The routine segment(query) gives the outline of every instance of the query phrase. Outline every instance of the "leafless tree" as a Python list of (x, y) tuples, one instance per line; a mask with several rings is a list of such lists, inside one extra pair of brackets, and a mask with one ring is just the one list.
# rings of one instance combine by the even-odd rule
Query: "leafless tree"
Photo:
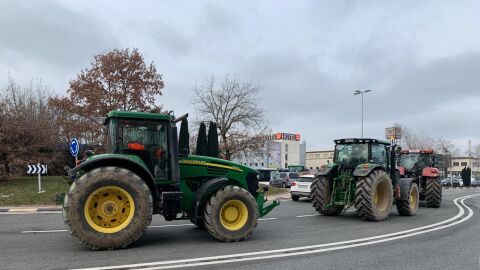
[(256, 153), (262, 149), (268, 131), (263, 110), (259, 102), (258, 96), (261, 90), (260, 86), (251, 81), (241, 82), (235, 75), (231, 76), (227, 74), (222, 82), (218, 84), (213, 75), (208, 79), (204, 85), (195, 85), (193, 89), (194, 95), (193, 102), (196, 108), (197, 115), (197, 119), (201, 121), (215, 121), (219, 130), (221, 155), (228, 160), (234, 157), (247, 156)]
[(31, 163), (42, 162), (48, 165), (55, 157), (55, 146), (58, 142), (58, 129), (54, 124), (53, 120), (55, 116), (54, 112), (48, 107), (49, 90), (39, 81), (34, 81), (28, 86), (24, 87), (19, 85), (10, 77), (7, 86), (0, 90), (0, 98), (0, 178), (6, 178), (17, 175), (22, 174), (27, 163)]

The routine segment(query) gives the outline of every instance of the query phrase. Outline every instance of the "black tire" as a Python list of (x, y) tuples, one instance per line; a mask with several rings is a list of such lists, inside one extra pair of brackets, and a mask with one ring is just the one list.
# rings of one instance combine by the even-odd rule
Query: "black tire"
[(193, 220), (193, 219), (190, 218), (190, 221), (199, 228), (202, 229), (206, 228), (205, 227), (204, 221), (202, 217), (198, 217), (195, 223)]
[(426, 193), (425, 198), (426, 206), (430, 208), (439, 208), (441, 204), (442, 193), (442, 189), (441, 182), (438, 177), (428, 177), (426, 180)]
[[(83, 244), (93, 250), (109, 250), (126, 247), (138, 240), (146, 231), (151, 221), (153, 212), (153, 202), (150, 190), (143, 180), (136, 174), (126, 169), (115, 167), (103, 167), (89, 171), (72, 184), (65, 198), (63, 209), (63, 215), (66, 226), (69, 232)], [(111, 186), (125, 190), (133, 201), (134, 205), (131, 219), (124, 228), (117, 232), (108, 233), (99, 231), (91, 226), (87, 220), (86, 211), (88, 198), (100, 189)], [(124, 199), (120, 197), (119, 200)]]
[(328, 177), (322, 176), (316, 176), (313, 181), (311, 187), (311, 198), (313, 206), (317, 212), (325, 216), (335, 216), (340, 214), (343, 210), (345, 206), (337, 205), (332, 207), (324, 210), (324, 206), (330, 202), (331, 196), (331, 188), (330, 186), (331, 182)]
[(294, 201), (298, 201), (300, 197), (299, 196), (291, 195), (292, 200)]
[[(245, 240), (250, 236), (257, 225), (259, 214), (255, 200), (251, 194), (244, 189), (237, 186), (232, 186), (230, 185), (217, 190), (206, 203), (204, 215), (204, 221), (205, 227), (212, 236), (221, 241), (226, 242), (236, 242)], [(222, 207), (232, 201), (240, 201), (246, 208), (246, 221), (239, 229), (232, 230), (223, 225), (221, 219), (221, 213)], [(238, 216), (237, 220), (242, 217)]]
[[(359, 177), (356, 184), (355, 205), (359, 216), (365, 220), (370, 221), (382, 221), (388, 218), (393, 202), (393, 190), (390, 177), (382, 170), (375, 170), (365, 177)], [(378, 196), (376, 204), (374, 201), (374, 196)]]
[(416, 183), (411, 183), (410, 187), (409, 188), (409, 200), (396, 200), (396, 204), (398, 213), (402, 216), (412, 216), (416, 214), (419, 204), (419, 191), (418, 187)]

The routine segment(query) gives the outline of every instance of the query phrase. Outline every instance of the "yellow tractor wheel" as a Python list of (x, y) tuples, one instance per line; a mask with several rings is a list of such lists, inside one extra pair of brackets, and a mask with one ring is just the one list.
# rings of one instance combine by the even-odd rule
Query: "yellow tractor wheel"
[(64, 200), (63, 213), (65, 223), (70, 233), (89, 248), (95, 250), (108, 250), (127, 247), (143, 235), (151, 221), (153, 212), (153, 201), (149, 188), (139, 176), (128, 170), (116, 167), (105, 167), (91, 170), (83, 175), (72, 184)]
[(241, 241), (246, 239), (253, 231), (257, 224), (257, 220), (259, 215), (255, 200), (249, 192), (244, 189), (237, 186), (227, 186), (216, 191), (210, 198), (206, 204), (203, 218), (205, 227), (211, 235), (220, 240), (226, 242)]
[(389, 215), (393, 202), (393, 191), (391, 179), (383, 170), (375, 170), (365, 177), (360, 177), (356, 184), (355, 203), (355, 207), (357, 210), (359, 216), (368, 221), (382, 221), (387, 219)]

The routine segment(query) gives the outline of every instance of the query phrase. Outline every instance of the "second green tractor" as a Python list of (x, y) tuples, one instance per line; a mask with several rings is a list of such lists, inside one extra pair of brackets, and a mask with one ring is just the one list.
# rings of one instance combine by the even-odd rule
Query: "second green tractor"
[(396, 157), (401, 149), (385, 141), (373, 139), (352, 138), (335, 140), (334, 160), (326, 166), (322, 167), (317, 174), (312, 184), (311, 198), (315, 209), (321, 214), (328, 216), (338, 215), (353, 205), (359, 216), (368, 221), (382, 221), (387, 219), (394, 202), (400, 215), (410, 216), (415, 215), (419, 204), (419, 192), (417, 184), (409, 178), (400, 178), (400, 174), (396, 166)]

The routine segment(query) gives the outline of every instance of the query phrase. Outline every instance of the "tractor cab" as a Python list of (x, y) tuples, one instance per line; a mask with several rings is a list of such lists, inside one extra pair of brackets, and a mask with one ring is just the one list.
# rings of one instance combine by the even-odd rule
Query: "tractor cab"
[(423, 169), (427, 167), (434, 167), (435, 160), (432, 149), (424, 149), (420, 150), (403, 150), (399, 159), (399, 165), (405, 169), (406, 176), (416, 176), (421, 175)]
[(392, 163), (391, 160), (392, 156), (390, 143), (375, 139), (364, 139), (352, 138), (350, 139), (341, 139), (335, 140), (334, 163), (341, 165), (342, 168), (347, 169), (353, 169), (362, 164), (370, 163), (379, 165), (384, 168), (389, 168)]
[(154, 177), (156, 181), (179, 179), (178, 151), (176, 122), (180, 121), (188, 115), (175, 119), (173, 115), (153, 113), (149, 114), (133, 112), (113, 111), (108, 114), (105, 123), (108, 127), (108, 138), (107, 153), (114, 154), (130, 155), (139, 158), (145, 165), (148, 170)]

